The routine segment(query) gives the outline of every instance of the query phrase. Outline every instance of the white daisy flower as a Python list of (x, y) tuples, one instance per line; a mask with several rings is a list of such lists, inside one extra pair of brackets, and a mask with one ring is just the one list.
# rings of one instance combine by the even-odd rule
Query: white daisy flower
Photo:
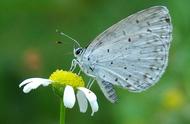
[[(51, 84), (54, 88), (58, 90), (59, 92), (62, 91), (63, 101), (65, 107), (68, 108), (73, 108), (74, 104), (75, 106), (76, 99), (77, 97), (77, 99), (79, 106), (80, 112), (84, 113), (87, 111), (88, 103), (88, 101), (92, 109), (92, 111), (91, 115), (93, 116), (94, 113), (98, 111), (99, 108), (96, 95), (90, 90), (84, 87), (85, 84), (82, 78), (76, 74), (74, 74), (74, 73), (61, 70), (58, 70), (51, 74), (51, 75), (49, 79), (39, 78), (30, 78), (23, 81), (19, 86), (20, 87), (24, 86), (23, 91), (24, 93), (28, 93), (33, 89), (35, 89), (39, 87), (40, 86), (47, 86)], [(77, 90), (76, 97), (75, 95), (75, 88)], [(64, 91), (62, 90), (64, 87)]]

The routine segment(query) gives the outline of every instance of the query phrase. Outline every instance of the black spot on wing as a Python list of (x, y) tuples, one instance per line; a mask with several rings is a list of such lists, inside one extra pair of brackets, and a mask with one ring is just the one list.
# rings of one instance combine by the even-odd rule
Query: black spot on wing
[(115, 78), (116, 83), (118, 80), (118, 78)]
[(149, 75), (151, 74), (145, 73), (144, 75), (144, 79), (148, 79), (147, 78), (151, 80), (153, 80), (153, 78)]
[(127, 84), (126, 87), (129, 88), (133, 85)]
[(150, 22), (147, 22), (147, 25), (150, 26)]
[(147, 32), (152, 32), (152, 30), (148, 29), (147, 28)]
[(137, 25), (139, 22), (139, 20), (136, 20)]
[(165, 21), (168, 23), (170, 23), (170, 18), (166, 18)]
[(93, 68), (89, 66), (89, 68), (93, 73), (94, 69)]
[(131, 42), (131, 38), (128, 38), (128, 42)]

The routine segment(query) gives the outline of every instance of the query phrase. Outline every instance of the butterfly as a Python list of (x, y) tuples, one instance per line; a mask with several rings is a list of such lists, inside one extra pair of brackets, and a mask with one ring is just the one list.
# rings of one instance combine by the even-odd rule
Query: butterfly
[(95, 79), (103, 92), (103, 93), (108, 100), (113, 103), (117, 101), (117, 95), (114, 89), (114, 86), (118, 86), (128, 90), (132, 92), (140, 92), (145, 90), (154, 85), (160, 78), (163, 74), (167, 66), (170, 43), (172, 39), (172, 29), (171, 18), (169, 12), (167, 8), (163, 6), (154, 6), (147, 9), (138, 12), (120, 21), (109, 28), (102, 33), (93, 40), (88, 47), (84, 48), (80, 47), (74, 49), (74, 54), (75, 58), (72, 62), (72, 70), (78, 65), (83, 72), (87, 75)]

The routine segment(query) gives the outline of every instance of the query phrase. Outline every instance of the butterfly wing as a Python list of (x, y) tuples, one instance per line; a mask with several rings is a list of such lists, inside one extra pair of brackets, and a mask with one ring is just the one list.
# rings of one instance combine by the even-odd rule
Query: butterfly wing
[(172, 34), (171, 36), (172, 31), (171, 16), (170, 18), (169, 12), (167, 8), (163, 6), (155, 6), (138, 12), (126, 18), (115, 24), (96, 37), (88, 47), (86, 53), (88, 53), (87, 55), (91, 54), (91, 52), (92, 52), (98, 48), (103, 46), (106, 44), (110, 44), (121, 37), (126, 34), (131, 35), (135, 33), (136, 34), (138, 34), (144, 32), (149, 32), (153, 33), (157, 35), (165, 42), (166, 42), (168, 49), (170, 45), (170, 41), (172, 40)]
[[(139, 12), (130, 16), (123, 20), (117, 23), (105, 31), (96, 38), (89, 46), (83, 56), (85, 58), (90, 58), (91, 62), (90, 64), (94, 66), (94, 74), (98, 79), (98, 83), (102, 89), (104, 88), (102, 82), (102, 81), (106, 81), (119, 86), (126, 88), (130, 91), (136, 92), (140, 92), (148, 88), (157, 82), (163, 73), (167, 65), (170, 42), (172, 38), (171, 34), (172, 30), (171, 19), (168, 11), (166, 7), (156, 6)], [(114, 100), (108, 97), (109, 94), (107, 90), (103, 90), (102, 90), (109, 100), (112, 101)]]
[[(90, 56), (94, 64), (94, 73), (98, 83), (107, 99), (112, 102), (116, 102), (115, 92), (112, 85), (117, 85), (127, 89), (133, 92), (140, 92), (148, 88), (156, 83), (162, 75), (167, 65), (168, 57), (168, 51), (167, 46), (158, 36), (151, 33), (143, 33), (127, 36), (113, 43), (101, 48), (97, 51), (94, 51)], [(129, 42), (129, 36), (131, 40)], [(110, 83), (112, 84), (110, 87)], [(109, 83), (102, 83), (107, 82)]]
[[(167, 65), (168, 57), (168, 51), (167, 46), (157, 35), (145, 33), (140, 33), (142, 34), (136, 34), (132, 36), (131, 35), (126, 37), (121, 40), (117, 41), (102, 48), (97, 51), (93, 52), (91, 55), (92, 58), (96, 58), (97, 63), (95, 63), (96, 72), (96, 76), (100, 77), (102, 79), (112, 83), (113, 84), (121, 86), (126, 88), (130, 90), (130, 91), (139, 92), (144, 90), (148, 88), (157, 82), (163, 73)], [(130, 36), (131, 41), (129, 42), (128, 40)], [(109, 53), (108, 51), (109, 48)]]
[(111, 103), (115, 103), (117, 101), (117, 97), (116, 92), (113, 87), (113, 84), (100, 78), (96, 78), (97, 81), (101, 89), (106, 97)]

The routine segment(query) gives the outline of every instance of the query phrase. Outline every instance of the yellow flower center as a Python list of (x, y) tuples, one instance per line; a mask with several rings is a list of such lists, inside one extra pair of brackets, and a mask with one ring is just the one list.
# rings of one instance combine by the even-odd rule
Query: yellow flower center
[(77, 87), (84, 87), (85, 84), (81, 76), (78, 75), (74, 73), (66, 71), (61, 70), (57, 70), (51, 74), (49, 78), (49, 79), (53, 81), (52, 84), (52, 85), (57, 86), (62, 86), (69, 85), (76, 88)]

